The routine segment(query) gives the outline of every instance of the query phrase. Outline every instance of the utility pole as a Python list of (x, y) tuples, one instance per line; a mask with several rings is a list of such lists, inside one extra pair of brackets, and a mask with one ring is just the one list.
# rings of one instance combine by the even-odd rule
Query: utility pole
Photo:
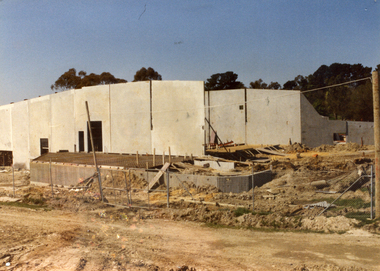
[(87, 114), (88, 120), (88, 128), (90, 136), (91, 144), (93, 155), (94, 163), (97, 173), (98, 180), (100, 193), (102, 202), (104, 201), (103, 192), (101, 181), (101, 177), (99, 168), (97, 163), (96, 154), (94, 147), (94, 143), (93, 140), (91, 123), (89, 111), (88, 104), (87, 100), (85, 103), (86, 107)]
[(379, 86), (378, 71), (372, 71), (372, 79), (373, 99), (374, 121), (374, 132), (375, 154), (375, 218), (380, 218), (380, 103)]

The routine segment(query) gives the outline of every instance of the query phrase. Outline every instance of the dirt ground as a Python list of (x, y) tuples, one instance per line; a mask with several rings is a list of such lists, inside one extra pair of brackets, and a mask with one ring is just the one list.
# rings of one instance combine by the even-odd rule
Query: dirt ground
[[(1, 229), (2, 241), (0, 246), (1, 260), (1, 270), (188, 270), (192, 268), (196, 270), (379, 270), (380, 262), (379, 236), (360, 230), (353, 230), (343, 234), (328, 234), (285, 232), (264, 232), (241, 229), (216, 228), (204, 227), (202, 223), (159, 219), (140, 218), (138, 213), (128, 214), (124, 219), (116, 219), (110, 215), (118, 212), (112, 208), (108, 217), (107, 207), (101, 211), (107, 215), (101, 218), (96, 212), (78, 213), (57, 210), (49, 211), (25, 209), (3, 206), (1, 212)], [(6, 267), (7, 262), (10, 266)]]
[[(252, 212), (252, 190), (237, 194), (220, 192), (214, 187), (197, 187), (185, 183), (186, 188), (170, 189), (170, 208), (166, 208), (166, 194), (157, 192), (149, 194), (150, 209), (115, 206), (100, 202), (96, 182), (87, 190), (65, 187), (53, 187), (54, 198), (50, 187), (30, 183), (28, 171), (15, 171), (15, 198), (13, 198), (13, 174), (9, 168), (4, 168), (0, 174), (0, 270), (250, 270), (380, 270), (380, 220), (362, 219), (353, 215), (368, 213), (369, 196), (365, 182), (343, 195), (337, 207), (328, 210), (318, 217), (322, 207), (306, 208), (308, 204), (336, 198), (362, 174), (369, 174), (369, 168), (374, 154), (370, 146), (347, 145), (334, 147), (324, 146), (309, 151), (305, 146), (293, 145), (284, 148), (283, 152), (289, 155), (271, 157), (271, 164), (255, 164), (255, 170), (273, 169), (273, 181), (254, 189), (255, 212)], [(147, 204), (147, 192), (135, 189), (133, 195), (134, 203)], [(146, 185), (145, 181), (133, 176), (133, 187), (142, 188)], [(251, 167), (241, 164), (234, 170), (237, 174), (251, 171)], [(110, 203), (116, 195), (108, 191), (104, 195)], [(104, 184), (110, 181), (109, 176), (104, 176)], [(317, 181), (320, 186), (311, 185)], [(115, 174), (113, 181), (118, 182)]]

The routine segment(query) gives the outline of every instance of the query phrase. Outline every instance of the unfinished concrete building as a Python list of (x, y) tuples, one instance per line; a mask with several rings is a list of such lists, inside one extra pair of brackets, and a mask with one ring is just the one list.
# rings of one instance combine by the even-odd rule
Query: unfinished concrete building
[(204, 139), (204, 85), (202, 81), (148, 81), (120, 84), (95, 86), (65, 91), (7, 105), (0, 107), (0, 150), (13, 152), (14, 164), (19, 167), (28, 167), (31, 160), (47, 152), (87, 152), (91, 151), (91, 147), (87, 125), (87, 116), (85, 102), (88, 102), (94, 139), (94, 147), (97, 152), (112, 153), (152, 153), (154, 148), (158, 154), (162, 153), (170, 147), (173, 155), (184, 154), (202, 155)]
[[(293, 142), (303, 143), (310, 147), (316, 147), (322, 144), (327, 144), (332, 145), (340, 137), (345, 139), (341, 141), (370, 145), (374, 144), (373, 127), (373, 122), (366, 122), (331, 120), (327, 117), (321, 116), (317, 112), (301, 92), (297, 91), (258, 89), (237, 89), (233, 90), (205, 91), (206, 116), (222, 141), (227, 142), (232, 141), (236, 143), (251, 144), (289, 144), (289, 141)], [(209, 128), (206, 132), (209, 136), (213, 131)]]
[(171, 148), (171, 155), (190, 155), (199, 156), (205, 154), (205, 146), (210, 143), (211, 129), (206, 118), (216, 131), (221, 140), (247, 144), (288, 144), (289, 140), (313, 147), (323, 144), (333, 144), (334, 136), (340, 134), (345, 136), (347, 142), (373, 144), (373, 123), (331, 120), (319, 115), (303, 95), (298, 91), (243, 89), (216, 91), (204, 91), (204, 81), (146, 81), (88, 87), (70, 90), (1, 106), (0, 111), (0, 152), (12, 152), (14, 166), (29, 168), (31, 160), (47, 152), (91, 152), (85, 102), (89, 104), (92, 130), (94, 134), (95, 151), (106, 153), (152, 153), (161, 154)]

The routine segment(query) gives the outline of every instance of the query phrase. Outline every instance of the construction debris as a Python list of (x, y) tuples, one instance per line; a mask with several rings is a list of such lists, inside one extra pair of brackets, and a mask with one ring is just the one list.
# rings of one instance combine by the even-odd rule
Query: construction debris
[(328, 203), (327, 201), (323, 201), (319, 202), (311, 204), (304, 205), (304, 208), (311, 209), (315, 208), (313, 207), (318, 207), (327, 208), (327, 207), (331, 208), (336, 207), (336, 205)]
[(170, 165), (170, 163), (165, 163), (162, 168), (161, 168), (157, 174), (152, 180), (152, 181), (149, 182), (148, 191), (153, 188), (153, 186), (157, 183), (160, 178), (169, 167)]
[(0, 197), (0, 202), (18, 202), (22, 200), (21, 198), (14, 198), (5, 196), (1, 196), (3, 197)]

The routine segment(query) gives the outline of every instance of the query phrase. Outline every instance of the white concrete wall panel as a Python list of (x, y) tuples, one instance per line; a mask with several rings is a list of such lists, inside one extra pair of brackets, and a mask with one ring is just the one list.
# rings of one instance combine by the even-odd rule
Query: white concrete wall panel
[(50, 148), (50, 135), (51, 131), (50, 114), (51, 114), (50, 109), (51, 104), (50, 103), (50, 95), (45, 96), (29, 100), (29, 112), (30, 134), (29, 138), (30, 142), (30, 158), (33, 159), (41, 155), (40, 150), (40, 138), (48, 138)]
[[(328, 136), (327, 136), (329, 139), (330, 140), (334, 138), (333, 134), (335, 133), (344, 134), (346, 133), (347, 129), (346, 121), (338, 120), (330, 120), (326, 117), (323, 118), (328, 120), (328, 126), (330, 129), (330, 130), (326, 132)], [(322, 125), (326, 125), (324, 122)], [(326, 144), (328, 143), (324, 143), (322, 144)], [(328, 144), (332, 144), (334, 143), (330, 143)]]
[(301, 95), (301, 102), (302, 136), (302, 143), (310, 147), (315, 147), (319, 146), (323, 144), (333, 144), (333, 133), (346, 133), (346, 126), (345, 121), (331, 121), (326, 117), (319, 115), (318, 113), (306, 98), (304, 95)]
[(51, 105), (51, 134), (49, 142), (49, 147), (51, 152), (57, 152), (60, 150), (67, 150), (73, 153), (74, 149), (74, 136), (73, 132), (75, 127), (74, 124), (74, 89), (65, 91), (50, 95)]
[(150, 81), (145, 81), (143, 82), (134, 82), (126, 84), (117, 84), (111, 85), (110, 99), (111, 121), (111, 152), (118, 153), (136, 153), (137, 150), (140, 153), (151, 153), (151, 131), (150, 108)]
[(29, 116), (28, 101), (24, 101), (15, 103), (14, 102), (11, 113), (12, 117), (12, 135), (13, 155), (14, 157), (13, 162), (16, 167), (25, 168), (29, 168)]
[(219, 137), (223, 142), (227, 142), (232, 141), (235, 143), (245, 143), (245, 89), (235, 89), (231, 90), (209, 91), (209, 101), (211, 106), (209, 107), (210, 116), (209, 120), (213, 128), (216, 130)]
[(247, 89), (247, 144), (288, 144), (290, 138), (292, 142), (301, 142), (301, 130), (300, 93), (297, 91), (273, 90), (254, 89)]
[(78, 131), (84, 131), (85, 147), (85, 151), (88, 151), (87, 146), (88, 146), (87, 137), (87, 121), (88, 121), (85, 103), (87, 100), (89, 109), (90, 117), (91, 121), (102, 121), (102, 127), (103, 152), (110, 152), (111, 147), (110, 136), (110, 101), (109, 97), (110, 87), (109, 85), (103, 85), (99, 86), (86, 87), (81, 89), (75, 90), (74, 108), (75, 114), (75, 133), (73, 142), (77, 142), (75, 143), (78, 149), (79, 144), (78, 139)]
[(348, 133), (347, 138), (346, 137), (347, 142), (351, 142), (361, 144), (363, 140), (363, 145), (374, 145), (374, 124), (375, 123), (371, 122), (348, 121), (347, 122)]
[(153, 117), (152, 144), (152, 148), (156, 148), (156, 153), (162, 153), (164, 150), (167, 155), (169, 145), (171, 148), (171, 153), (175, 155), (180, 154), (185, 154), (202, 155), (204, 148), (204, 127), (205, 123), (204, 100), (204, 82), (200, 81), (152, 81), (152, 111)]
[(11, 112), (13, 105), (6, 105), (0, 107), (0, 150), (7, 151), (12, 151), (12, 129)]

